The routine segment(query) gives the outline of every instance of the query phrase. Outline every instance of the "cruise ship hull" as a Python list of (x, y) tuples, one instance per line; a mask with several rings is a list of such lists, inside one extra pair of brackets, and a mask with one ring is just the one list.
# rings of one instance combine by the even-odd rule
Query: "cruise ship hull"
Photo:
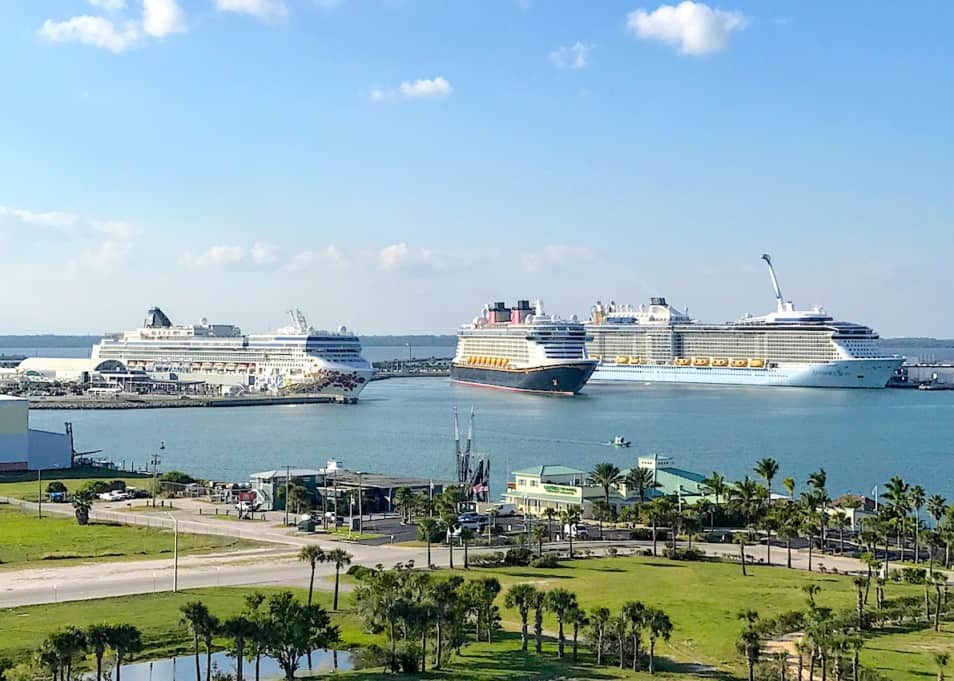
[(841, 360), (817, 364), (792, 364), (762, 369), (718, 367), (627, 365), (601, 362), (592, 376), (592, 381), (621, 382), (652, 382), (735, 385), (842, 388), (880, 389), (885, 387), (888, 381), (901, 366), (904, 358), (877, 358)]
[(569, 395), (577, 394), (590, 378), (596, 367), (596, 361), (580, 361), (547, 365), (522, 369), (507, 369), (470, 366), (453, 363), (451, 369), (451, 377), (455, 382), (517, 391)]

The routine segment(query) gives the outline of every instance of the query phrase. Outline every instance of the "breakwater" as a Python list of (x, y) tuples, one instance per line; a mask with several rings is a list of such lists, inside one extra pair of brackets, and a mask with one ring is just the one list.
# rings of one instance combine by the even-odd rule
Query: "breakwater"
[(312, 404), (333, 404), (354, 403), (357, 399), (332, 396), (300, 395), (261, 397), (250, 396), (230, 397), (216, 397), (152, 396), (107, 398), (80, 396), (41, 398), (30, 398), (30, 408), (34, 410), (107, 410), (154, 409), (209, 407), (241, 407)]

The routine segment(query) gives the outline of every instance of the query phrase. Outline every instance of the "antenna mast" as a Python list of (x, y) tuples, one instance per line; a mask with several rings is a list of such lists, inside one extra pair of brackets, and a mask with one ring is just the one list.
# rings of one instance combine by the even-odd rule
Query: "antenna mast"
[(770, 274), (778, 305), (778, 310), (781, 312), (784, 308), (784, 302), (776, 274), (769, 254), (763, 254), (761, 258), (766, 262), (769, 268)]

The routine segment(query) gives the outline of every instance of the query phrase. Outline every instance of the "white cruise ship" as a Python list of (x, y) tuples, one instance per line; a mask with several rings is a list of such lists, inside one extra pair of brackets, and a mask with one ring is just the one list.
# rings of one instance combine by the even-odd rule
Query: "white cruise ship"
[(836, 320), (820, 307), (798, 311), (792, 302), (783, 299), (770, 255), (761, 257), (768, 265), (777, 302), (776, 311), (760, 317), (745, 316), (734, 322), (720, 324), (700, 323), (668, 304), (665, 298), (652, 298), (649, 304), (636, 307), (597, 303), (587, 327), (589, 355), (600, 362), (591, 380), (601, 381), (662, 382), (747, 385), (849, 388), (883, 388), (903, 363), (903, 357), (885, 355), (879, 350), (877, 333), (867, 326)]
[(227, 324), (210, 324), (204, 318), (199, 325), (174, 325), (159, 308), (151, 308), (142, 327), (102, 339), (92, 350), (92, 359), (119, 360), (131, 371), (144, 371), (155, 380), (200, 381), (211, 385), (234, 386), (250, 391), (295, 392), (356, 398), (375, 372), (362, 354), (359, 339), (342, 326), (336, 333), (311, 328), (299, 310), (290, 311), (291, 323), (273, 333), (243, 335), (239, 327)]
[(544, 313), (542, 302), (537, 302), (532, 308), (528, 300), (520, 300), (514, 308), (508, 308), (502, 301), (483, 308), (481, 315), (459, 329), (457, 350), (451, 366), (451, 378), (457, 382), (519, 391), (571, 395), (578, 393), (590, 377), (597, 363), (586, 356), (584, 325), (574, 316), (567, 320)]

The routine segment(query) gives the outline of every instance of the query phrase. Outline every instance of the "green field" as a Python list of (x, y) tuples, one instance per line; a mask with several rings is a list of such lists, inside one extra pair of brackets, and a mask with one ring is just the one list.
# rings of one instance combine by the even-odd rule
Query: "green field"
[(954, 671), (954, 624), (947, 622), (942, 624), (940, 633), (932, 630), (907, 631), (879, 636), (868, 641), (862, 650), (861, 661), (864, 666), (875, 670), (889, 679), (903, 681), (911, 681), (937, 678), (937, 669), (932, 656), (937, 652), (945, 652), (953, 656), (946, 672), (949, 677)]
[[(46, 515), (42, 518), (12, 507), (0, 505), (0, 569), (13, 567), (20, 568), (41, 563), (47, 564), (91, 560), (110, 560), (140, 558), (152, 558), (173, 554), (173, 535), (171, 531), (142, 527), (95, 523), (82, 527), (70, 516)], [(184, 554), (234, 550), (259, 546), (254, 542), (221, 536), (179, 533), (179, 551)]]
[[(37, 499), (40, 488), (46, 493), (47, 485), (53, 481), (59, 481), (64, 483), (70, 494), (92, 480), (104, 481), (123, 480), (128, 486), (151, 490), (152, 486), (152, 479), (143, 477), (117, 477), (117, 475), (96, 477), (60, 477), (50, 471), (50, 477), (44, 476), (39, 484), (36, 479), (11, 482), (0, 482), (0, 495), (35, 502)], [(84, 475), (88, 475), (88, 470)]]

